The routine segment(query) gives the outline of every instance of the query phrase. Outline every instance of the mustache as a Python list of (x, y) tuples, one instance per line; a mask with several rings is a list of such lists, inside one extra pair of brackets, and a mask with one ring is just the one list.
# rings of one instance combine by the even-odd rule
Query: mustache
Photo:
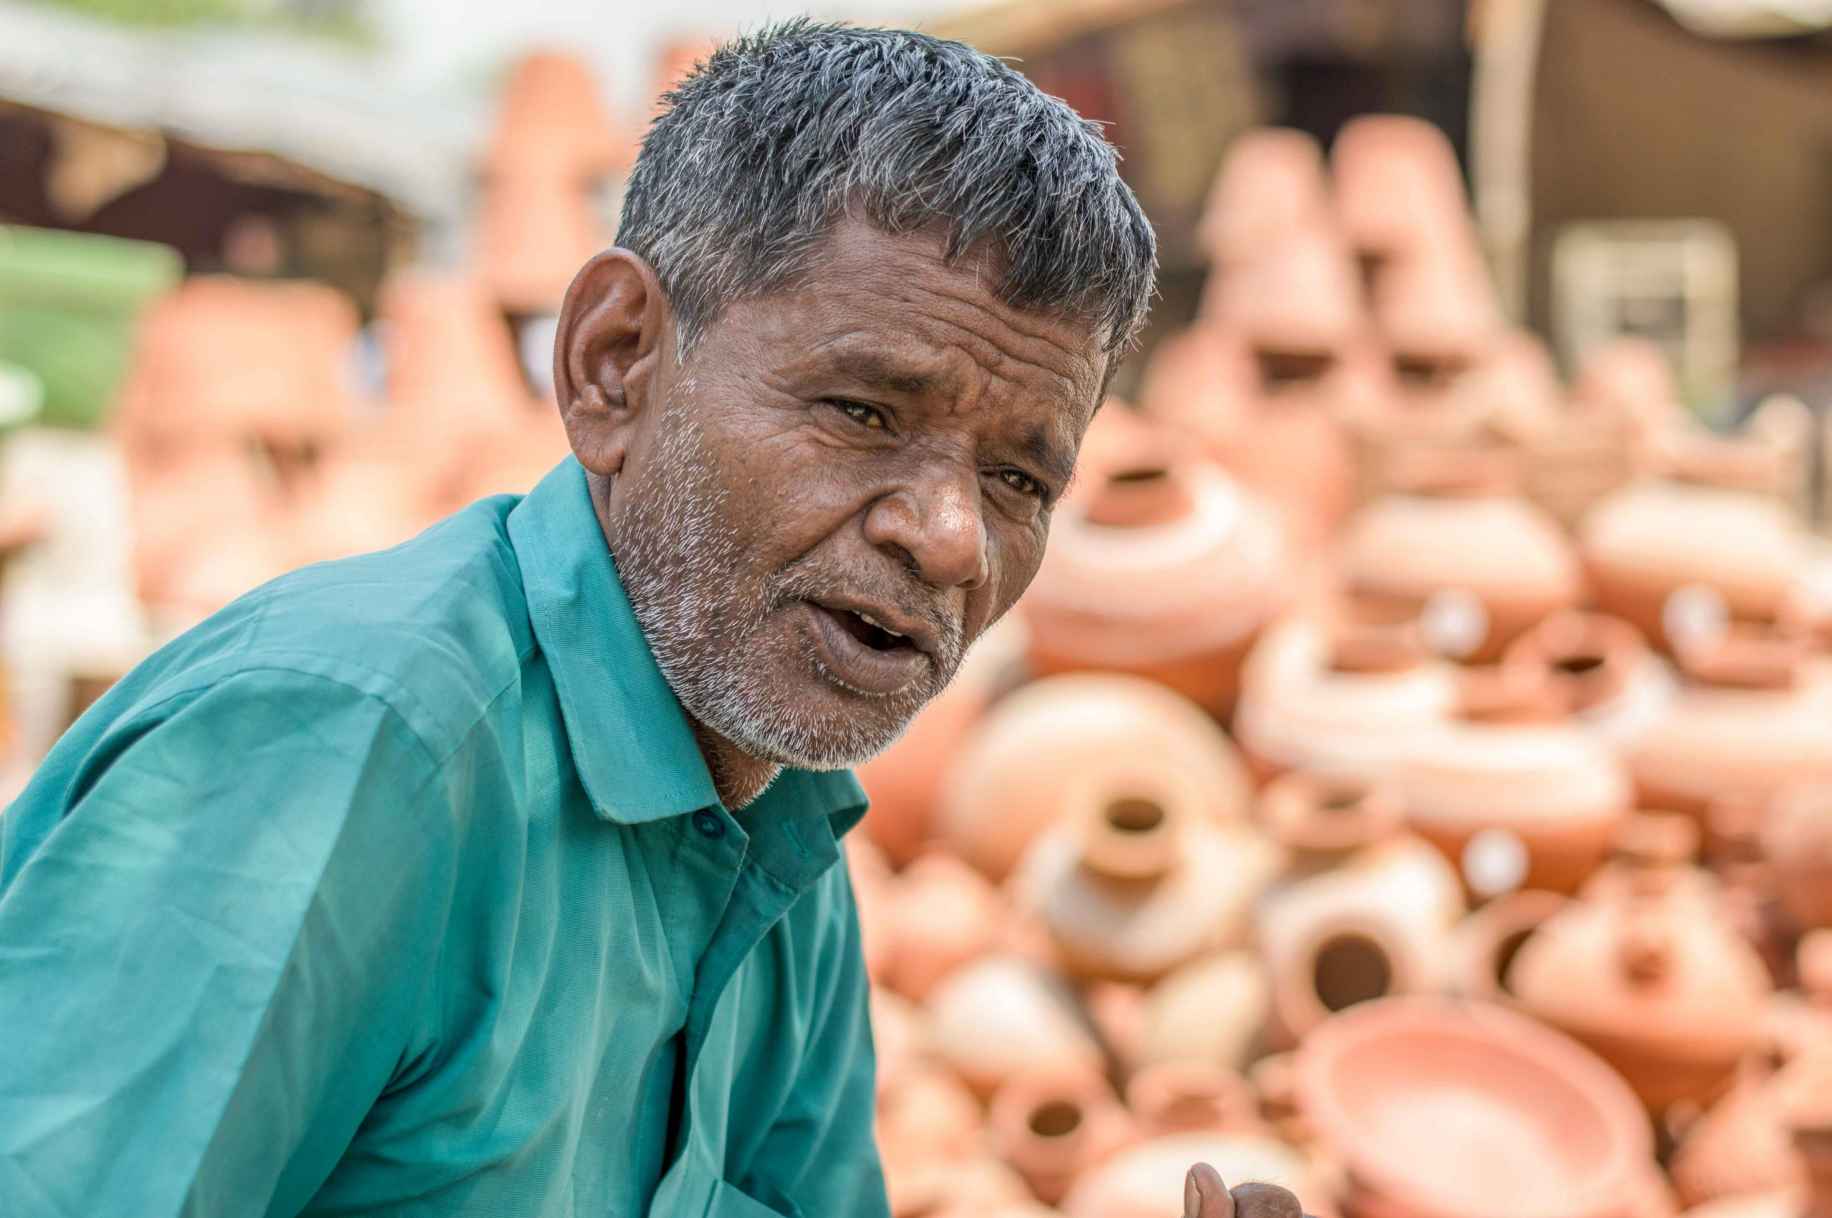
[(771, 611), (799, 602), (837, 594), (886, 605), (902, 615), (923, 620), (934, 632), (943, 666), (949, 670), (961, 660), (965, 647), (965, 632), (963, 620), (944, 603), (933, 588), (911, 577), (898, 578), (887, 573), (865, 574), (853, 569), (843, 573), (826, 569), (822, 564), (801, 560), (784, 569), (773, 582), (770, 604)]

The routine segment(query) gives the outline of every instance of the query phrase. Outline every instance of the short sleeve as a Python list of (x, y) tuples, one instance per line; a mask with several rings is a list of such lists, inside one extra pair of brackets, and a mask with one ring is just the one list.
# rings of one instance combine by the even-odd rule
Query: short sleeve
[(433, 826), (439, 822), (433, 759), (384, 702), (326, 678), (266, 670), (239, 674), (170, 701), (123, 729), (133, 736), (63, 809), (16, 806), (6, 815), (54, 818), (0, 893), (0, 1211), (11, 1218), (296, 1213), (323, 1181), (401, 1061), (438, 934), (445, 881)]

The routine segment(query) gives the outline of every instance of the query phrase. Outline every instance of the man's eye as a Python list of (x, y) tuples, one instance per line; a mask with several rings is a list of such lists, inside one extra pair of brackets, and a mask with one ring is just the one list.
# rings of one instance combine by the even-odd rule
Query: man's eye
[(1040, 482), (1019, 470), (1007, 469), (999, 472), (999, 477), (1014, 489), (1021, 493), (1039, 498), (1044, 498), (1044, 488)]
[(843, 413), (851, 420), (869, 429), (884, 430), (889, 426), (883, 413), (875, 407), (859, 402), (842, 399), (830, 399), (830, 404)]

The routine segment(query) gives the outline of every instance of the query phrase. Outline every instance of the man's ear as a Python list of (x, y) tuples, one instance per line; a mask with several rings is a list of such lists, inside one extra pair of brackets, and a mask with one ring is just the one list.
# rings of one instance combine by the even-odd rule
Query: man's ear
[(596, 255), (578, 272), (567, 291), (558, 321), (555, 344), (555, 393), (573, 452), (588, 471), (601, 477), (610, 477), (620, 470), (640, 419), (654, 391), (656, 366), (666, 345), (663, 338), (672, 316), (653, 269), (641, 257), (620, 247)]

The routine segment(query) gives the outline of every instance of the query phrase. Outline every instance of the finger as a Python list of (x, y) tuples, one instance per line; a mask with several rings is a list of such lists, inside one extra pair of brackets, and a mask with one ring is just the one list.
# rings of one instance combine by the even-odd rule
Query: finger
[(1285, 1188), (1265, 1183), (1243, 1183), (1232, 1190), (1235, 1218), (1303, 1218), (1301, 1207), (1295, 1195)]
[(1186, 1176), (1185, 1199), (1185, 1218), (1236, 1218), (1234, 1201), (1218, 1172), (1209, 1164), (1197, 1163)]

